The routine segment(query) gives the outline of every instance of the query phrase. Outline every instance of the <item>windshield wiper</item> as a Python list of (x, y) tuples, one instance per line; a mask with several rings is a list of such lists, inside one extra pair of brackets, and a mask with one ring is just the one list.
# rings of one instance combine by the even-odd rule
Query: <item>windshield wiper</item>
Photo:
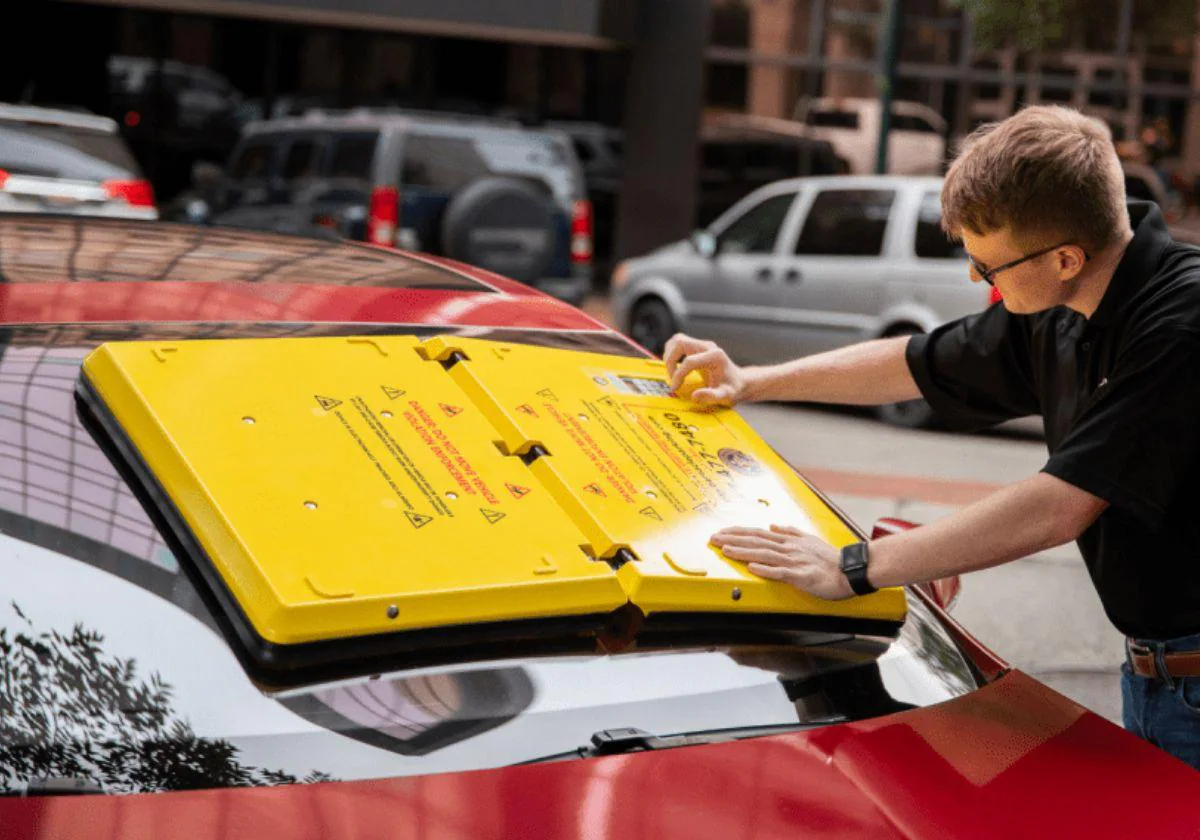
[(844, 722), (849, 719), (841, 714), (797, 723), (763, 725), (680, 733), (661, 736), (636, 728), (617, 728), (601, 730), (592, 734), (590, 746), (585, 745), (575, 749), (523, 761), (517, 764), (530, 764), (562, 760), (624, 754), (730, 741), (793, 732), (810, 728)]

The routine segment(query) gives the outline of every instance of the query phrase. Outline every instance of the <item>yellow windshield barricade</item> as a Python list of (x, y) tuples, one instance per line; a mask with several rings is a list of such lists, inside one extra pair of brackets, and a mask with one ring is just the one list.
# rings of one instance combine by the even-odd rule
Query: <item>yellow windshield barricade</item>
[(252, 635), (270, 646), (290, 646), (390, 633), (602, 616), (632, 604), (644, 614), (703, 613), (829, 616), (895, 622), (903, 618), (906, 603), (900, 589), (831, 603), (752, 576), (708, 545), (710, 533), (725, 525), (792, 524), (841, 546), (854, 536), (732, 410), (704, 410), (668, 394), (662, 362), (459, 338), (390, 337), (109, 343), (86, 358), (81, 390), (105, 427), (166, 503)]

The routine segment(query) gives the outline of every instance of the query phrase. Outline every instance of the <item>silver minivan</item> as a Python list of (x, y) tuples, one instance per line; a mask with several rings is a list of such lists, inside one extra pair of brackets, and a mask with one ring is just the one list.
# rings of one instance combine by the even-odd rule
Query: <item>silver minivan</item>
[[(940, 228), (940, 177), (840, 176), (784, 180), (752, 192), (705, 229), (684, 240), (619, 265), (613, 275), (613, 312), (619, 326), (639, 343), (659, 353), (672, 333), (679, 331), (718, 342), (739, 363), (772, 363), (816, 353), (868, 339), (929, 331), (940, 324), (985, 308), (993, 298), (990, 287), (969, 281), (967, 262), (960, 246), (947, 238)], [(891, 421), (912, 424), (928, 420), (918, 415), (900, 416), (891, 408), (882, 412)]]

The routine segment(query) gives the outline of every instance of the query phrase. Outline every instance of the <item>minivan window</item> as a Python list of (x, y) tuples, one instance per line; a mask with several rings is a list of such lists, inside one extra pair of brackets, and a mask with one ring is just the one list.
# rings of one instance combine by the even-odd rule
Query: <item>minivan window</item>
[(941, 228), (940, 219), (940, 200), (937, 192), (927, 192), (922, 197), (918, 212), (918, 218), (915, 237), (915, 255), (920, 258), (947, 259), (962, 259), (965, 254), (960, 243), (952, 241)]
[(738, 254), (767, 253), (773, 252), (780, 228), (796, 196), (793, 191), (768, 198), (751, 208), (731, 224), (718, 236), (720, 252)]
[(813, 202), (798, 239), (795, 252), (802, 255), (848, 256), (875, 256), (881, 253), (889, 213), (895, 197), (894, 190), (828, 189), (818, 194)]

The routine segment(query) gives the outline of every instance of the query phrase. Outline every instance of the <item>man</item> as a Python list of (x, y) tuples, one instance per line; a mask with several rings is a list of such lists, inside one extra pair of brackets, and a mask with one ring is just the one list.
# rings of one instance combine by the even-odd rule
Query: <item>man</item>
[(1050, 457), (1041, 472), (931, 525), (840, 551), (791, 527), (723, 529), (711, 540), (728, 558), (746, 563), (750, 572), (831, 599), (988, 568), (1076, 539), (1109, 618), (1128, 638), (1122, 682), (1124, 726), (1200, 770), (1200, 252), (1172, 241), (1155, 204), (1125, 201), (1123, 174), (1105, 126), (1064, 107), (1032, 107), (972, 134), (946, 176), (942, 193), (943, 226), (968, 252), (972, 279), (995, 284), (1004, 302), (924, 335), (877, 340), (771, 367), (739, 368), (714, 344), (678, 334), (663, 352), (675, 388), (695, 369), (706, 379), (692, 399), (707, 405), (776, 399), (872, 405), (924, 397), (948, 426), (972, 430), (1024, 415), (1043, 414)]

